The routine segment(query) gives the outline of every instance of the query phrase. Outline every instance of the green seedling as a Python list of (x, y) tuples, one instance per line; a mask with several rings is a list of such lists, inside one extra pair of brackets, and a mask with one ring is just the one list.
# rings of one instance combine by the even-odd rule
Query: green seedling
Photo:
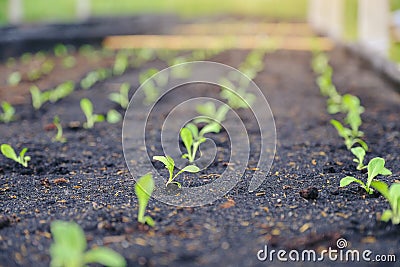
[(114, 124), (119, 122), (123, 119), (122, 118), (121, 114), (117, 111), (113, 109), (112, 109), (108, 111), (106, 115), (106, 119), (108, 123)]
[(51, 73), (55, 66), (53, 61), (50, 59), (48, 59), (44, 62), (43, 63), (40, 68), (42, 73), (46, 75), (50, 73)]
[(163, 61), (168, 62), (172, 60), (177, 57), (177, 52), (172, 50), (164, 49), (159, 49), (155, 51), (157, 58)]
[(84, 232), (80, 226), (74, 222), (54, 221), (50, 227), (51, 233), (53, 238), (53, 242), (50, 247), (50, 254), (51, 258), (50, 267), (83, 267), (89, 264), (94, 263), (100, 264), (105, 266), (122, 267), (126, 266), (126, 261), (122, 256), (110, 248), (104, 247), (97, 247), (87, 251), (87, 244)]
[(99, 81), (101, 81), (111, 77), (112, 75), (112, 70), (107, 68), (100, 68), (96, 70), (97, 76)]
[(80, 105), (82, 110), (86, 117), (86, 121), (83, 126), (87, 129), (93, 128), (95, 123), (104, 121), (105, 119), (103, 115), (97, 114), (93, 114), (93, 106), (92, 102), (88, 99), (87, 98), (83, 98), (82, 100), (81, 98)]
[(128, 56), (122, 51), (118, 53), (117, 53), (114, 64), (113, 69), (113, 75), (119, 76), (123, 74), (126, 70), (129, 65)]
[(129, 98), (130, 84), (128, 83), (123, 83), (120, 87), (119, 93), (113, 93), (109, 94), (109, 99), (114, 102), (120, 105), (122, 107), (120, 108), (126, 109), (129, 103)]
[(64, 68), (69, 69), (74, 67), (75, 65), (76, 67), (76, 60), (74, 56), (69, 56), (65, 57), (62, 61), (62, 64)]
[(45, 60), (47, 55), (46, 56), (46, 52), (42, 51), (38, 51), (34, 56), (36, 60), (43, 61)]
[(149, 216), (144, 216), (148, 202), (154, 189), (154, 182), (151, 174), (149, 173), (140, 178), (137, 182), (135, 186), (135, 192), (138, 199), (139, 208), (138, 209), (138, 222), (143, 224), (147, 224), (152, 227), (156, 224), (155, 223), (153, 219)]
[(49, 91), (41, 92), (39, 88), (36, 86), (31, 86), (30, 89), (30, 91), (32, 99), (32, 106), (33, 106), (35, 110), (39, 110), (42, 106), (44, 104), (48, 101), (49, 101), (50, 93)]
[(351, 126), (352, 131), (352, 135), (360, 137), (363, 136), (363, 133), (359, 131), (359, 127), (361, 126), (362, 122), (360, 114), (364, 112), (364, 108), (360, 105), (360, 101), (358, 97), (348, 94), (347, 94), (343, 96), (342, 101), (342, 106), (343, 112), (347, 113), (345, 120), (346, 123)]
[(354, 182), (358, 183), (367, 193), (371, 194), (375, 191), (371, 188), (371, 183), (374, 179), (376, 177), (379, 175), (391, 175), (392, 173), (391, 171), (384, 167), (385, 163), (385, 159), (378, 157), (371, 159), (367, 167), (368, 171), (368, 176), (366, 184), (362, 181), (351, 176), (347, 176), (341, 179), (340, 184), (341, 187), (344, 187)]
[(387, 184), (381, 181), (372, 181), (371, 186), (375, 188), (379, 193), (387, 199), (390, 205), (391, 209), (392, 210), (385, 210), (381, 216), (381, 221), (387, 222), (392, 219), (392, 224), (400, 224), (400, 183), (395, 183), (390, 186), (390, 190), (387, 185)]
[(201, 122), (209, 124), (209, 123), (216, 122), (220, 124), (221, 123), (225, 120), (227, 112), (229, 111), (229, 107), (225, 105), (221, 105), (217, 110), (213, 102), (206, 102), (205, 104), (199, 105), (196, 108), (197, 112), (204, 117), (198, 118), (193, 121), (196, 123), (201, 123)]
[(35, 81), (40, 79), (42, 75), (42, 73), (40, 69), (32, 69), (34, 70), (30, 70), (27, 74), (28, 80), (31, 81)]
[(0, 148), (3, 155), (8, 158), (11, 159), (25, 167), (29, 166), (28, 165), (28, 163), (31, 159), (31, 157), (29, 156), (25, 156), (26, 151), (27, 153), (28, 148), (23, 148), (18, 157), (17, 155), (12, 147), (8, 144), (2, 144)]
[(57, 44), (54, 48), (54, 55), (58, 57), (63, 57), (68, 55), (68, 50), (66, 46), (62, 44)]
[(81, 80), (80, 85), (83, 89), (88, 89), (94, 85), (94, 84), (100, 80), (99, 75), (100, 74), (96, 71), (91, 71)]
[(199, 135), (198, 128), (193, 124), (189, 124), (185, 127), (181, 129), (180, 134), (182, 141), (187, 151), (188, 152), (184, 154), (183, 153), (182, 158), (186, 158), (188, 159), (190, 163), (194, 162), (198, 148), (199, 148), (200, 144), (206, 141), (205, 137)]
[(14, 72), (13, 72), (9, 75), (8, 80), (8, 84), (12, 86), (16, 86), (21, 82), (22, 78), (21, 73), (17, 71), (16, 71)]
[(197, 61), (206, 59), (207, 55), (206, 56), (206, 51), (204, 50), (194, 50), (192, 53), (191, 60), (193, 61)]
[(366, 154), (365, 150), (361, 147), (353, 147), (355, 148), (351, 148), (351, 151), (356, 158), (352, 160), (357, 163), (358, 163), (357, 168), (357, 170), (361, 170), (367, 168), (367, 166), (364, 166), (363, 162)]
[(368, 146), (363, 140), (359, 138), (361, 133), (363, 132), (357, 132), (358, 136), (353, 136), (354, 132), (350, 129), (346, 127), (343, 126), (339, 121), (335, 120), (331, 120), (330, 123), (334, 126), (338, 133), (344, 140), (344, 142), (346, 146), (349, 151), (356, 143), (360, 144), (365, 151), (368, 151)]
[(172, 183), (176, 184), (179, 188), (181, 188), (181, 184), (173, 180), (179, 175), (184, 172), (196, 173), (200, 171), (198, 167), (193, 165), (189, 165), (185, 167), (179, 171), (174, 175), (173, 173), (174, 171), (175, 163), (173, 159), (169, 156), (153, 156), (153, 160), (159, 161), (163, 163), (168, 171), (169, 171), (169, 178), (166, 184), (166, 186), (167, 186)]
[(327, 66), (327, 67), (323, 73), (317, 78), (317, 83), (320, 89), (321, 96), (330, 97), (333, 95), (337, 95), (338, 94), (336, 89), (332, 82), (332, 68), (329, 66)]
[(174, 57), (173, 59), (169, 61), (169, 66), (173, 66), (175, 67), (171, 68), (171, 77), (181, 79), (189, 77), (191, 73), (191, 70), (190, 65), (186, 64), (182, 64), (187, 62), (186, 58), (182, 57)]
[(64, 143), (66, 142), (66, 138), (63, 135), (63, 129), (58, 116), (55, 116), (53, 120), (53, 123), (57, 130), (57, 132), (56, 134), (52, 139), (53, 142), (59, 142)]
[(145, 98), (144, 103), (149, 104), (153, 103), (159, 96), (160, 93), (158, 88), (160, 87), (164, 87), (168, 82), (168, 77), (165, 73), (161, 73), (154, 77), (153, 76), (159, 72), (158, 69), (152, 68), (151, 68), (144, 71), (139, 74), (139, 81), (143, 89), (144, 95), (145, 93)]
[(66, 97), (71, 94), (74, 90), (75, 87), (75, 83), (71, 81), (67, 81), (59, 85), (54, 89), (49, 91), (50, 95), (49, 96), (49, 101), (52, 103), (54, 103)]
[(213, 121), (205, 126), (199, 131), (196, 125), (192, 123), (188, 123), (185, 127), (181, 129), (180, 135), (183, 143), (188, 153), (183, 154), (181, 158), (187, 158), (190, 163), (194, 162), (196, 155), (197, 151), (199, 148), (200, 144), (206, 141), (205, 134), (210, 133), (219, 133), (221, 128), (219, 123)]
[(247, 74), (246, 75), (251, 79), (253, 79), (257, 73), (261, 71), (264, 68), (263, 59), (265, 52), (266, 51), (260, 50), (253, 50), (253, 51), (249, 53), (244, 61), (239, 68), (242, 72)]
[(139, 67), (145, 63), (154, 59), (155, 59), (155, 51), (151, 49), (142, 49), (137, 51), (131, 62), (131, 65), (134, 67)]
[(328, 63), (328, 57), (323, 53), (318, 53), (314, 55), (312, 62), (312, 69), (313, 69), (315, 73), (320, 74), (324, 73), (329, 66)]
[(78, 51), (79, 53), (80, 54), (85, 56), (90, 57), (95, 53), (95, 48), (91, 45), (85, 44), (80, 47)]
[(20, 61), (25, 65), (30, 63), (32, 60), (32, 54), (28, 52), (25, 53), (24, 52), (20, 58)]
[(248, 108), (252, 105), (256, 98), (254, 94), (250, 93), (247, 93), (245, 88), (241, 87), (239, 89), (235, 89), (235, 87), (229, 80), (225, 79), (220, 82), (220, 84), (223, 84), (222, 88), (220, 95), (222, 98), (227, 100), (229, 106), (234, 109), (244, 108)]
[(4, 112), (0, 113), (0, 121), (4, 123), (8, 123), (14, 120), (15, 112), (15, 108), (9, 103), (5, 101), (3, 101), (1, 105), (1, 106)]

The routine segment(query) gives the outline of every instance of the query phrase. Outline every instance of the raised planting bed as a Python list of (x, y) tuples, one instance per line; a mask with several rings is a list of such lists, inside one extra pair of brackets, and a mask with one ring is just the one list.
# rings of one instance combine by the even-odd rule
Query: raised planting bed
[[(135, 193), (135, 182), (128, 170), (122, 147), (122, 121), (112, 124), (105, 122), (95, 123), (94, 128), (86, 129), (82, 126), (86, 119), (80, 107), (81, 98), (89, 98), (94, 106), (94, 113), (105, 114), (111, 109), (124, 113), (120, 106), (109, 100), (108, 95), (119, 90), (121, 83), (131, 83), (130, 97), (139, 86), (138, 75), (150, 68), (166, 68), (164, 53), (135, 67), (132, 65), (120, 75), (107, 77), (85, 90), (79, 84), (86, 71), (80, 74), (79, 68), (72, 69), (70, 79), (75, 82), (75, 90), (54, 104), (46, 103), (36, 112), (30, 103), (29, 92), (17, 101), (10, 99), (16, 110), (16, 120), (0, 126), (0, 143), (9, 143), (18, 152), (25, 147), (31, 159), (26, 167), (4, 157), (0, 156), (0, 266), (47, 266), (51, 261), (49, 249), (53, 241), (50, 226), (55, 220), (74, 221), (83, 228), (89, 247), (106, 246), (120, 253), (126, 260), (128, 266), (222, 266), (264, 266), (271, 263), (258, 260), (257, 253), (265, 248), (292, 250), (315, 249), (318, 253), (327, 248), (338, 249), (337, 239), (344, 238), (348, 249), (371, 250), (372, 256), (393, 254), (399, 257), (399, 226), (379, 221), (383, 211), (389, 208), (388, 202), (378, 194), (369, 194), (354, 184), (347, 187), (339, 187), (340, 180), (347, 175), (366, 180), (366, 173), (357, 170), (353, 158), (329, 121), (340, 116), (326, 113), (326, 100), (320, 93), (311, 64), (313, 56), (309, 51), (266, 51), (262, 58), (262, 66), (254, 80), (267, 99), (274, 115), (277, 134), (277, 146), (273, 164), (263, 183), (253, 192), (248, 191), (250, 180), (257, 169), (260, 142), (258, 126), (248, 109), (238, 109), (237, 112), (247, 127), (252, 153), (246, 170), (240, 182), (224, 196), (211, 204), (198, 207), (175, 207), (151, 198), (146, 212), (155, 222), (154, 227), (138, 223), (138, 202)], [(379, 176), (379, 180), (389, 183), (399, 182), (400, 97), (393, 87), (356, 58), (339, 48), (327, 54), (333, 69), (333, 82), (340, 94), (350, 93), (359, 97), (366, 110), (361, 115), (363, 123), (360, 128), (365, 134), (363, 138), (370, 146), (365, 162), (376, 156), (386, 159), (386, 167), (392, 171), (391, 176)], [(198, 85), (178, 90), (163, 97), (151, 114), (148, 127), (147, 156), (162, 155), (160, 130), (167, 115), (174, 106), (192, 97), (205, 96), (220, 99), (220, 87), (211, 85)], [(217, 134), (208, 134), (218, 147), (217, 156), (209, 167), (197, 173), (184, 173), (176, 179), (186, 188), (214, 182), (229, 167), (230, 142), (225, 130)], [(241, 50), (228, 50), (206, 57), (213, 61), (239, 68), (251, 51)], [(53, 121), (55, 115), (59, 116), (67, 142), (51, 142), (55, 132)], [(108, 57), (101, 54), (96, 64), (113, 69), (115, 53)], [(56, 75), (43, 76), (44, 89), (51, 89), (59, 83), (51, 84)], [(167, 181), (168, 173), (162, 164), (153, 160), (154, 167)], [(337, 264), (326, 257), (319, 265), (330, 266)], [(131, 51), (129, 57), (134, 61), (139, 51)], [(272, 265), (281, 266), (288, 264), (275, 259)], [(296, 266), (310, 266), (311, 263), (297, 262)], [(193, 55), (189, 51), (182, 51), (179, 55)], [(3, 86), (0, 90), (2, 94), (10, 88)], [(397, 266), (392, 261), (384, 266)], [(348, 264), (364, 266), (364, 262)], [(2, 82), (9, 77), (3, 74)]]

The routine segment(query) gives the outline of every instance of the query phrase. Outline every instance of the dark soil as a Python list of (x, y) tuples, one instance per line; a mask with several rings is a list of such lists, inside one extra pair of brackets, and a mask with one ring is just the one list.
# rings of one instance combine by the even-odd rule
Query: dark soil
[[(20, 120), (0, 127), (0, 143), (9, 143), (18, 150), (28, 146), (32, 160), (26, 169), (5, 158), (0, 156), (0, 266), (47, 266), (50, 260), (48, 249), (52, 242), (49, 227), (53, 220), (73, 220), (83, 227), (90, 246), (106, 245), (121, 253), (127, 260), (129, 266), (252, 266), (285, 265), (276, 260), (272, 263), (258, 261), (256, 254), (268, 243), (269, 249), (314, 249), (320, 251), (329, 247), (336, 248), (336, 240), (344, 237), (348, 242), (348, 248), (361, 250), (370, 249), (375, 254), (398, 254), (400, 227), (377, 222), (378, 215), (389, 206), (383, 197), (370, 197), (360, 192), (357, 187), (339, 188), (339, 180), (347, 175), (362, 176), (342, 142), (329, 122), (332, 117), (325, 112), (325, 99), (320, 96), (310, 64), (312, 53), (302, 52), (276, 51), (265, 55), (265, 69), (254, 79), (268, 100), (275, 117), (278, 143), (274, 163), (264, 183), (252, 194), (246, 190), (253, 171), (249, 167), (240, 183), (224, 197), (211, 205), (192, 208), (179, 208), (151, 200), (147, 211), (156, 221), (156, 227), (149, 229), (137, 225), (137, 200), (134, 193), (135, 182), (127, 168), (122, 151), (121, 136), (122, 122), (115, 125), (100, 123), (90, 130), (65, 128), (66, 144), (52, 143), (50, 138), (56, 133), (44, 130), (57, 113), (66, 127), (69, 121), (85, 121), (78, 101), (84, 96), (94, 101), (96, 113), (105, 113), (116, 106), (106, 96), (119, 87), (114, 84), (127, 81), (137, 88), (137, 75), (140, 70), (132, 69), (122, 76), (110, 79), (89, 90), (78, 90), (55, 105), (47, 105), (36, 115), (29, 104), (16, 105)], [(362, 127), (371, 151), (367, 154), (368, 159), (377, 156), (384, 157), (393, 175), (381, 179), (388, 182), (399, 181), (400, 97), (385, 80), (366, 67), (356, 58), (337, 48), (330, 54), (334, 71), (334, 82), (341, 93), (349, 92), (360, 97), (366, 111), (362, 116), (364, 123)], [(208, 182), (199, 180), (222, 172), (226, 167), (226, 153), (222, 151), (210, 168), (197, 175), (187, 175), (182, 182), (196, 185)], [(224, 52), (211, 60), (237, 67), (248, 52), (231, 50)], [(167, 96), (157, 109), (156, 118), (163, 118), (176, 100)], [(222, 133), (215, 136), (217, 145), (228, 149), (227, 137)], [(161, 154), (160, 145), (155, 137), (151, 153)], [(178, 92), (182, 99), (191, 97), (190, 90)], [(257, 140), (257, 129), (251, 129), (250, 140)], [(318, 265), (331, 266), (339, 263), (326, 260)], [(163, 67), (161, 62), (153, 62), (146, 66)], [(216, 87), (205, 91), (216, 97)], [(299, 263), (298, 266), (311, 266), (311, 263)], [(162, 165), (154, 164), (163, 174)], [(248, 127), (255, 126), (249, 118)], [(246, 118), (246, 112), (238, 111)]]

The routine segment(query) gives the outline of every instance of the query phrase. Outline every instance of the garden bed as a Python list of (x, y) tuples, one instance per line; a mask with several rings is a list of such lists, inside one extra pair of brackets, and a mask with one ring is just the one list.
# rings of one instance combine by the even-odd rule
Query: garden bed
[[(225, 196), (211, 205), (191, 208), (181, 208), (167, 205), (152, 199), (149, 204), (148, 212), (156, 222), (155, 228), (137, 227), (137, 201), (134, 191), (135, 182), (126, 166), (121, 144), (122, 124), (97, 123), (93, 129), (85, 129), (80, 126), (69, 127), (73, 121), (86, 121), (78, 103), (85, 96), (94, 103), (96, 113), (106, 113), (111, 107), (123, 112), (107, 96), (118, 89), (118, 84), (129, 81), (134, 89), (140, 86), (136, 76), (148, 67), (162, 68), (168, 66), (159, 59), (149, 62), (139, 68), (128, 69), (122, 76), (110, 78), (96, 84), (88, 90), (76, 89), (72, 94), (53, 105), (46, 104), (38, 111), (33, 111), (28, 93), (16, 105), (19, 120), (0, 126), (0, 143), (9, 143), (19, 151), (26, 146), (32, 159), (27, 169), (0, 156), (0, 234), (0, 266), (47, 266), (50, 260), (48, 249), (51, 243), (50, 225), (53, 220), (76, 221), (84, 230), (90, 247), (104, 245), (112, 248), (123, 255), (130, 266), (145, 265), (204, 266), (264, 266), (268, 263), (258, 261), (257, 252), (267, 244), (272, 249), (314, 249), (320, 251), (329, 247), (336, 248), (336, 239), (345, 238), (348, 242), (348, 248), (361, 250), (370, 249), (374, 254), (398, 254), (400, 227), (377, 221), (379, 214), (389, 206), (383, 197), (370, 197), (354, 186), (339, 188), (339, 180), (348, 175), (360, 176), (350, 154), (328, 121), (332, 118), (325, 112), (325, 100), (320, 94), (310, 65), (312, 57), (311, 52), (279, 51), (266, 53), (263, 61), (265, 66), (255, 79), (270, 104), (275, 120), (277, 132), (277, 150), (271, 170), (264, 182), (255, 192), (247, 192), (248, 181), (253, 173), (251, 162), (241, 182)], [(362, 130), (370, 147), (369, 157), (382, 156), (394, 174), (381, 179), (388, 182), (399, 182), (400, 97), (394, 90), (393, 86), (342, 49), (337, 49), (329, 53), (334, 70), (333, 79), (340, 93), (349, 93), (359, 96), (364, 107)], [(244, 50), (228, 50), (209, 59), (238, 68), (249, 52)], [(197, 174), (184, 176), (187, 183), (222, 173), (226, 166), (226, 155), (222, 153), (210, 168)], [(55, 133), (50, 130), (54, 115), (60, 115), (67, 143), (52, 143), (51, 139)], [(176, 99), (167, 96), (158, 106), (156, 116), (163, 119)], [(313, 187), (319, 191), (317, 199), (305, 199), (299, 192)], [(229, 149), (225, 134), (215, 135), (217, 145), (224, 149)], [(251, 145), (257, 145), (257, 130), (249, 119)], [(149, 151), (155, 154), (163, 154), (156, 138)], [(193, 97), (193, 90), (179, 92), (182, 99)], [(211, 87), (203, 92), (218, 98), (217, 89)], [(80, 74), (70, 78), (79, 82)], [(246, 111), (238, 110), (245, 119)], [(162, 174), (162, 165), (155, 164)], [(9, 89), (2, 87), (0, 94)], [(99, 65), (108, 65), (104, 60)], [(327, 266), (333, 263), (325, 260)]]

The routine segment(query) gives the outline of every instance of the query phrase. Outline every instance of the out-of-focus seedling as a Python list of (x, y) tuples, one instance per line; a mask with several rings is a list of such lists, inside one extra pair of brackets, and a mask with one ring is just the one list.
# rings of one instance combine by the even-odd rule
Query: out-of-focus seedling
[(161, 87), (165, 86), (168, 82), (168, 76), (166, 72), (158, 74), (156, 77), (152, 77), (159, 72), (159, 70), (154, 68), (151, 68), (144, 71), (139, 74), (139, 81), (143, 89), (144, 95), (145, 93), (145, 98), (144, 102), (147, 104), (151, 104), (152, 103), (157, 99), (160, 93), (158, 88)]
[(49, 101), (52, 103), (54, 103), (66, 97), (71, 94), (74, 90), (75, 86), (75, 83), (72, 81), (68, 81), (58, 85), (55, 89), (47, 91), (49, 92)]
[(97, 263), (105, 266), (122, 267), (126, 266), (126, 261), (122, 256), (110, 248), (104, 247), (97, 247), (86, 251), (87, 245), (85, 235), (81, 227), (77, 224), (73, 222), (55, 221), (50, 226), (52, 236), (54, 241), (50, 247), (50, 254), (51, 258), (50, 267), (83, 267), (91, 263)]
[(384, 167), (385, 163), (385, 159), (378, 157), (371, 159), (367, 167), (368, 171), (368, 176), (366, 184), (362, 181), (351, 176), (347, 176), (341, 179), (340, 184), (341, 187), (344, 187), (354, 182), (355, 182), (361, 185), (361, 186), (367, 193), (371, 194), (375, 191), (371, 188), (371, 183), (376, 176), (381, 175), (391, 175), (392, 173), (391, 171)]
[(190, 65), (186, 64), (182, 64), (188, 61), (183, 57), (173, 57), (173, 59), (171, 60), (169, 60), (169, 66), (173, 66), (173, 68), (171, 68), (171, 77), (181, 79), (189, 77), (191, 73), (191, 70)]
[(18, 157), (17, 155), (12, 147), (8, 144), (2, 144), (0, 148), (3, 155), (8, 158), (11, 159), (25, 167), (28, 167), (28, 161), (32, 160), (30, 156), (25, 156), (26, 151), (27, 153), (28, 148), (23, 148)]
[(173, 159), (169, 156), (168, 155), (164, 156), (153, 156), (153, 160), (159, 161), (163, 163), (168, 171), (169, 171), (169, 177), (167, 182), (166, 185), (167, 186), (172, 183), (176, 184), (180, 189), (181, 185), (179, 182), (174, 181), (175, 178), (182, 173), (185, 172), (195, 173), (200, 171), (200, 170), (197, 166), (193, 165), (189, 165), (185, 167), (179, 171), (174, 175), (173, 173), (174, 171), (175, 163)]
[(15, 108), (9, 103), (5, 101), (3, 101), (1, 105), (1, 106), (4, 112), (0, 113), (0, 122), (8, 123), (14, 120), (15, 110)]
[(84, 128), (93, 128), (95, 123), (104, 121), (105, 119), (103, 115), (97, 114), (93, 114), (93, 106), (92, 102), (88, 99), (87, 98), (83, 98), (82, 100), (81, 98), (80, 105), (82, 110), (85, 115), (87, 120), (84, 124)]
[(375, 188), (380, 194), (386, 198), (390, 205), (391, 209), (392, 210), (385, 210), (381, 216), (381, 221), (387, 222), (392, 219), (392, 224), (400, 224), (400, 183), (395, 183), (390, 186), (390, 188), (388, 188), (387, 184), (381, 181), (372, 181), (371, 186)]
[(329, 67), (328, 63), (328, 59), (325, 53), (318, 53), (314, 55), (312, 62), (312, 67), (315, 73), (320, 74), (324, 73), (327, 67)]
[(76, 64), (76, 60), (74, 56), (69, 56), (65, 57), (62, 61), (62, 64), (64, 68), (68, 69), (73, 68)]
[(112, 109), (108, 111), (106, 115), (106, 119), (108, 123), (114, 124), (119, 122), (123, 119), (122, 118), (121, 114), (117, 111), (113, 109)]
[(61, 124), (60, 121), (59, 117), (56, 115), (53, 120), (53, 123), (57, 130), (57, 131), (56, 135), (52, 138), (53, 142), (59, 142), (63, 143), (66, 142), (66, 138), (63, 135), (63, 129)]
[(17, 85), (21, 82), (22, 78), (21, 73), (17, 71), (13, 72), (9, 75), (8, 80), (8, 84), (12, 86), (16, 86)]
[(120, 90), (119, 93), (113, 93), (109, 94), (109, 99), (114, 102), (120, 105), (122, 107), (120, 108), (126, 109), (129, 103), (129, 96), (130, 84), (128, 83), (124, 83), (120, 86)]
[(48, 101), (49, 101), (50, 93), (49, 91), (41, 92), (39, 88), (36, 86), (31, 86), (30, 89), (30, 91), (32, 99), (32, 106), (33, 106), (35, 110), (39, 110), (42, 106), (42, 105)]
[[(344, 142), (346, 146), (349, 151), (356, 143), (360, 144), (365, 151), (368, 151), (368, 146), (363, 140), (359, 138), (361, 136), (354, 136), (353, 134), (354, 132), (350, 129), (346, 127), (343, 126), (339, 121), (335, 120), (332, 119), (330, 122), (336, 129), (340, 137), (341, 136), (344, 140)], [(357, 133), (361, 134), (361, 131)]]
[(55, 44), (54, 51), (54, 55), (58, 57), (64, 57), (68, 55), (68, 51), (67, 47), (63, 44), (57, 44), (56, 46)]
[(44, 73), (45, 75), (51, 73), (55, 66), (54, 62), (52, 61), (54, 60), (48, 59), (44, 62), (43, 63), (40, 68), (43, 75)]
[(221, 105), (217, 110), (213, 102), (206, 102), (205, 104), (199, 105), (196, 108), (197, 112), (201, 115), (206, 116), (204, 117), (198, 118), (193, 121), (196, 123), (202, 123), (200, 122), (207, 123), (211, 123), (216, 122), (220, 124), (221, 123), (225, 120), (227, 112), (229, 111), (229, 107), (225, 105)]
[(247, 93), (245, 88), (244, 87), (236, 88), (235, 87), (233, 83), (227, 79), (224, 79), (219, 82), (224, 86), (222, 86), (220, 96), (224, 99), (226, 99), (229, 106), (234, 109), (244, 108), (248, 108), (252, 105), (256, 98), (254, 94), (250, 93)]
[(145, 216), (145, 213), (148, 202), (154, 189), (154, 182), (151, 173), (148, 173), (140, 178), (137, 182), (135, 186), (135, 193), (138, 199), (139, 208), (138, 209), (138, 222), (143, 224), (147, 224), (152, 227), (156, 224), (155, 223), (153, 219), (149, 216)]
[(117, 53), (114, 64), (113, 69), (113, 75), (118, 76), (122, 75), (126, 70), (129, 65), (128, 57), (124, 51), (121, 51)]

